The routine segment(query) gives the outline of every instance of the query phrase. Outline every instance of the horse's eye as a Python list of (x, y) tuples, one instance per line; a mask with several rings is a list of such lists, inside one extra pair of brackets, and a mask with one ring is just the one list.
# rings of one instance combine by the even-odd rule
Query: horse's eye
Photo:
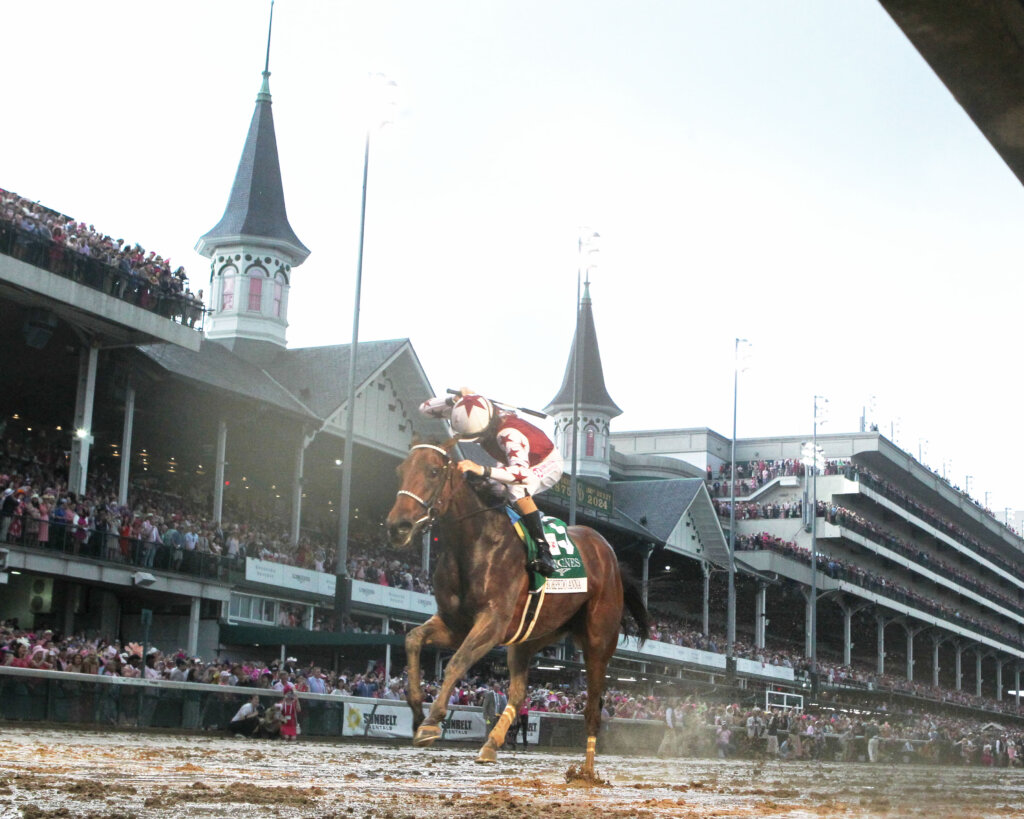
[(435, 467), (430, 470), (430, 476), (431, 478), (435, 478), (439, 476), (441, 471), (439, 468)]

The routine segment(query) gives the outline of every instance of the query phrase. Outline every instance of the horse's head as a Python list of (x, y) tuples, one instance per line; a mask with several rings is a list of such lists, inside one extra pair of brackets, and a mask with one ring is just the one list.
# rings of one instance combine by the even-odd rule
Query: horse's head
[(414, 444), (405, 460), (398, 468), (400, 486), (395, 502), (386, 519), (386, 528), (392, 547), (401, 548), (408, 546), (415, 534), (445, 511), (452, 491), (452, 480), (458, 473), (455, 463), (448, 452), (454, 444), (454, 439), (444, 444)]

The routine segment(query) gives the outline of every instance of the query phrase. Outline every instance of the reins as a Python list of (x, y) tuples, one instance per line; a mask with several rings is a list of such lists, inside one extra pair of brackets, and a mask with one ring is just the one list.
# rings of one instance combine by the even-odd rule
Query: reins
[[(452, 477), (451, 469), (454, 462), (448, 451), (440, 446), (429, 444), (419, 444), (411, 447), (410, 451), (418, 449), (428, 449), (440, 453), (444, 459), (444, 474), (430, 498), (426, 501), (414, 493), (404, 489), (399, 489), (396, 495), (404, 495), (411, 498), (423, 507), (427, 511), (424, 515), (413, 522), (413, 527), (417, 528), (425, 523), (431, 527), (440, 514), (436, 504), (446, 484)], [(504, 511), (505, 504), (501, 503), (493, 506), (485, 506), (455, 518), (453, 522), (457, 523), (470, 517), (490, 511)]]

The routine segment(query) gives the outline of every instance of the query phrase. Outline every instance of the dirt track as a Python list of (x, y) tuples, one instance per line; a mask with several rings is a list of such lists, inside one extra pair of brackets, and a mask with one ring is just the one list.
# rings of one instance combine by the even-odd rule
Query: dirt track
[(1024, 771), (877, 765), (681, 760), (599, 757), (598, 772), (611, 783), (606, 787), (583, 788), (566, 785), (563, 774), (580, 756), (537, 752), (503, 754), (496, 766), (474, 765), (475, 748), (460, 745), (418, 751), (408, 746), (306, 743), (285, 744), (230, 739), (190, 738), (29, 730), (0, 727), (0, 817), (260, 817), (377, 817), (387, 819), (422, 817), (544, 817), (548, 819), (598, 819), (681, 817), (991, 817), (1024, 815)]

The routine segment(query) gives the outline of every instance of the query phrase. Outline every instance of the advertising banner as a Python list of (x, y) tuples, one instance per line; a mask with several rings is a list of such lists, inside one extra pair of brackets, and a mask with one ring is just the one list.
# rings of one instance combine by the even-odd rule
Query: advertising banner
[[(360, 737), (412, 739), (412, 713), (405, 701), (398, 701), (361, 698), (345, 698), (343, 736)], [(443, 740), (462, 740), (482, 743), (487, 736), (482, 710), (478, 707), (470, 709), (451, 707), (444, 722), (442, 736)], [(424, 707), (425, 715), (429, 707)]]
[(330, 574), (253, 558), (246, 558), (245, 576), (246, 580), (285, 588), (305, 591), (333, 597), (335, 593), (336, 576)]
[(342, 736), (385, 738), (399, 738), (412, 739), (412, 713), (407, 704), (399, 701), (388, 701), (372, 699), (346, 699)]

